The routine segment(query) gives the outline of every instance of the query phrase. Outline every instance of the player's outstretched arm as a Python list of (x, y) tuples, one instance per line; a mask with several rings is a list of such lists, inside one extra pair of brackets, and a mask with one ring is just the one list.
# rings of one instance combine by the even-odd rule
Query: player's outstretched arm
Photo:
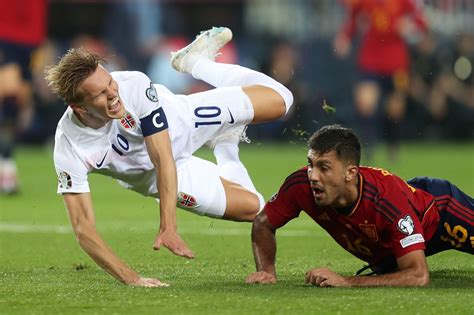
[(136, 272), (129, 267), (116, 256), (97, 232), (95, 225), (95, 218), (90, 193), (81, 193), (75, 194), (71, 193), (63, 194), (64, 200), (74, 232), (81, 248), (102, 268), (121, 282), (125, 284), (136, 286), (154, 287), (169, 286), (161, 282), (157, 279), (147, 278), (143, 278)]
[(264, 211), (261, 211), (256, 217), (253, 222), (252, 229), (252, 247), (257, 271), (249, 275), (246, 280), (246, 283), (251, 284), (259, 283), (260, 284), (271, 284), (276, 283), (275, 260), (276, 249), (275, 228), (270, 224)]
[(416, 287), (427, 286), (429, 283), (429, 272), (425, 257), (423, 250), (415, 250), (397, 259), (397, 263), (399, 271), (387, 274), (372, 276), (366, 276), (344, 277), (334, 272), (327, 268), (317, 268), (309, 270), (306, 274), (306, 283), (322, 287), (356, 287), (387, 286)]
[(154, 243), (153, 248), (157, 250), (164, 246), (177, 255), (189, 258), (193, 258), (194, 254), (181, 238), (177, 231), (176, 215), (177, 177), (176, 165), (172, 153), (171, 144), (168, 131), (164, 130), (146, 137), (145, 141), (150, 158), (156, 170), (157, 180), (157, 185), (160, 197), (160, 228)]

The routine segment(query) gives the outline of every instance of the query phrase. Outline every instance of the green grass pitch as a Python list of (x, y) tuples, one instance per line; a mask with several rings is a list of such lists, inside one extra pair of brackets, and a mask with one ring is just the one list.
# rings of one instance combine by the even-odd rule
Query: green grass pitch
[[(474, 256), (451, 251), (428, 258), (432, 284), (426, 288), (375, 288), (353, 289), (317, 288), (303, 285), (304, 274), (310, 267), (327, 266), (348, 276), (361, 267), (363, 263), (343, 250), (320, 228), (304, 214), (277, 232), (278, 243), (277, 262), (278, 284), (270, 286), (249, 286), (244, 283), (245, 276), (255, 270), (250, 245), (250, 224), (223, 221), (197, 216), (178, 209), (178, 222), (181, 235), (197, 255), (193, 261), (172, 255), (166, 248), (155, 253), (152, 247), (159, 220), (158, 208), (154, 200), (124, 190), (111, 179), (96, 175), (90, 176), (98, 229), (104, 238), (120, 257), (144, 276), (155, 277), (172, 285), (168, 288), (138, 288), (123, 286), (96, 266), (78, 246), (71, 230), (61, 197), (55, 194), (57, 179), (54, 172), (51, 149), (21, 148), (17, 153), (22, 185), (22, 194), (11, 197), (0, 196), (0, 314), (320, 314), (474, 314)], [(407, 144), (402, 147), (400, 161), (390, 164), (382, 147), (377, 149), (373, 165), (388, 169), (406, 179), (418, 175), (447, 178), (455, 183), (464, 191), (472, 196), (474, 192), (474, 143), (460, 144)], [(253, 143), (241, 146), (241, 158), (248, 168), (256, 186), (267, 199), (277, 189), (288, 174), (306, 163), (306, 150), (303, 144), (278, 145)], [(198, 155), (210, 158), (210, 151), (201, 151)]]

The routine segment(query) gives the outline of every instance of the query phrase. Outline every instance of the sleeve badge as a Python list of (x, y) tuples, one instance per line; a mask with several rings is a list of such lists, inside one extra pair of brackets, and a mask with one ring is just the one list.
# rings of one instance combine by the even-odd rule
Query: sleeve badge
[(409, 216), (411, 215), (406, 215), (404, 218), (399, 220), (397, 226), (398, 229), (403, 233), (407, 235), (411, 235), (414, 231), (414, 224), (412, 218)]
[(156, 90), (152, 83), (150, 81), (150, 86), (146, 91), (146, 95), (149, 100), (153, 102), (158, 102), (158, 95)]
[(68, 173), (63, 171), (62, 173), (61, 171), (58, 177), (58, 184), (60, 189), (70, 189), (72, 186), (72, 181), (71, 177)]

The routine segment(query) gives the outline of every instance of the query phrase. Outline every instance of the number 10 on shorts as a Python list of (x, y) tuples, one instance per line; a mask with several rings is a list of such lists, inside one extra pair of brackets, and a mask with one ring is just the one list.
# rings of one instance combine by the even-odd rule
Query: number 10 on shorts
[(216, 119), (220, 116), (221, 112), (221, 110), (219, 107), (215, 106), (200, 106), (202, 107), (197, 107), (194, 111), (195, 116), (197, 117), (195, 124), (195, 128), (197, 128), (201, 126), (212, 125), (221, 125), (222, 121), (220, 119)]

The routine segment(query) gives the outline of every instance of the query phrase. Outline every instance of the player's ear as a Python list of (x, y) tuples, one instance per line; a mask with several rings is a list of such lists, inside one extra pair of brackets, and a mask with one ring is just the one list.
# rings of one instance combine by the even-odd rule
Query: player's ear
[(68, 105), (74, 110), (72, 111), (79, 113), (83, 113), (87, 112), (87, 109), (83, 106), (79, 105), (75, 103), (72, 103)]
[(349, 165), (346, 170), (346, 174), (345, 178), (348, 182), (353, 180), (354, 179), (355, 179), (358, 174), (358, 167), (354, 165)]

